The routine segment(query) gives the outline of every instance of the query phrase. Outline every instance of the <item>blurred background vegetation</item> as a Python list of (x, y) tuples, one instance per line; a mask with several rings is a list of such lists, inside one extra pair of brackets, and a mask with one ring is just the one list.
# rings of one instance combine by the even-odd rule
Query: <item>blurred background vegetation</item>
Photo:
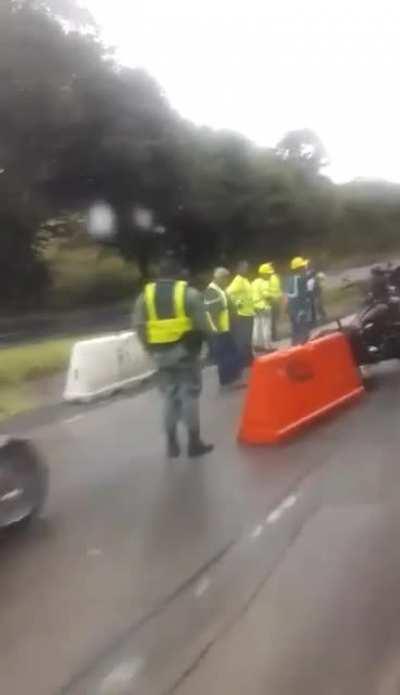
[[(242, 255), (255, 262), (271, 258), (284, 265), (290, 255), (301, 253), (326, 266), (349, 257), (365, 263), (384, 253), (400, 249), (400, 186), (382, 181), (358, 180), (338, 186), (323, 174), (329, 157), (317, 135), (309, 130), (290, 131), (275, 148), (260, 148), (238, 134), (197, 127), (181, 118), (167, 101), (160, 86), (144, 71), (124, 68), (114, 61), (112, 52), (101, 44), (93, 19), (72, 0), (1, 0), (0, 9), (0, 299), (3, 311), (34, 308), (59, 309), (118, 301), (131, 296), (148, 271), (152, 256), (174, 247), (190, 270), (198, 274), (218, 262), (231, 266)], [(87, 211), (100, 202), (109, 205), (113, 215), (112, 233), (93, 239), (87, 233)], [(145, 224), (139, 221), (138, 210), (151, 211)]]

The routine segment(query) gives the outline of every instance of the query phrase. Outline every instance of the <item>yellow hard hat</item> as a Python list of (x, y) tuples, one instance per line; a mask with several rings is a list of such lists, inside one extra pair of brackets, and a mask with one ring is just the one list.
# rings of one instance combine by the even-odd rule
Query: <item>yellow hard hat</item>
[(297, 270), (303, 268), (307, 266), (307, 261), (301, 257), (296, 257), (291, 260), (290, 266), (291, 270)]
[(263, 264), (259, 266), (258, 273), (261, 274), (269, 274), (274, 272), (273, 267), (271, 263), (263, 263)]

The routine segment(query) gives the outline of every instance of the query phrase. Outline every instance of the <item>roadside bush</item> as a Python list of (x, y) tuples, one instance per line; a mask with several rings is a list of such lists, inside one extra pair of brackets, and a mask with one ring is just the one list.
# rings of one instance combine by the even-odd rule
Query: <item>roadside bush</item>
[(101, 253), (96, 245), (77, 248), (66, 248), (47, 250), (46, 255), (51, 277), (51, 287), (47, 301), (48, 308), (57, 309), (71, 309), (84, 306), (101, 305), (126, 300), (133, 299), (139, 280), (139, 273), (136, 265), (125, 261), (119, 256), (113, 253)]

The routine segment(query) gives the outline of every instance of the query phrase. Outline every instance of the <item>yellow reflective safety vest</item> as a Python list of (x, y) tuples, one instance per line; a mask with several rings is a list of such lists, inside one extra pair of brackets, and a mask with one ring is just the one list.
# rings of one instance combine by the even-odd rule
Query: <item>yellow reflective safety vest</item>
[(259, 311), (264, 311), (270, 308), (269, 300), (270, 296), (269, 285), (269, 281), (263, 278), (259, 277), (254, 280), (252, 284), (254, 305), (255, 309)]
[[(208, 320), (212, 331), (215, 332), (222, 333), (229, 332), (230, 328), (230, 320), (228, 302), (228, 298), (226, 292), (215, 283), (211, 282), (207, 288), (212, 290), (217, 294), (217, 298), (214, 300), (207, 300), (207, 291), (206, 293), (205, 304)], [(218, 311), (216, 317), (213, 308), (212, 304), (218, 304)]]
[(249, 317), (254, 316), (255, 310), (254, 311), (253, 290), (252, 285), (248, 279), (240, 275), (237, 275), (226, 290), (234, 305), (238, 316)]
[(162, 283), (150, 283), (146, 285), (144, 292), (144, 301), (147, 313), (147, 322), (146, 326), (147, 334), (147, 339), (149, 344), (172, 344), (178, 342), (185, 334), (193, 329), (193, 324), (191, 319), (187, 316), (185, 308), (185, 302), (187, 283), (183, 281), (178, 281), (165, 287), (171, 294), (170, 300), (172, 316), (160, 318), (157, 312), (157, 293), (162, 287)]
[(269, 288), (270, 298), (273, 300), (279, 300), (282, 296), (281, 282), (279, 276), (275, 273), (269, 277)]

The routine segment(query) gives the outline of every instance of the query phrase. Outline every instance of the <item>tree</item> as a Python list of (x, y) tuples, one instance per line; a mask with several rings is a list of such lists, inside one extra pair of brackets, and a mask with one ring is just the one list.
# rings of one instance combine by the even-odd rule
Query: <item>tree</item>
[[(47, 11), (37, 8), (34, 2), (16, 2), (5, 0), (0, 7), (0, 172), (0, 217), (2, 266), (9, 264), (10, 273), (0, 272), (0, 289), (3, 299), (20, 297), (22, 288), (29, 286), (30, 297), (36, 286), (38, 294), (42, 291), (46, 277), (40, 257), (36, 235), (40, 221), (50, 212), (52, 205), (46, 194), (46, 188), (58, 166), (58, 161), (68, 143), (70, 135), (66, 128), (67, 114), (70, 109), (69, 96), (75, 75), (97, 67), (102, 58), (102, 49), (95, 39), (66, 33)], [(26, 284), (27, 277), (35, 278), (37, 283)]]
[[(143, 256), (144, 241), (139, 234), (132, 244), (135, 230), (132, 212), (137, 204), (158, 205), (163, 214), (171, 197), (173, 182), (166, 149), (173, 116), (157, 84), (141, 71), (117, 69), (96, 36), (67, 31), (53, 16), (54, 11), (69, 19), (83, 20), (80, 14), (75, 16), (76, 4), (71, 2), (14, 2), (10, 0), (0, 9), (0, 72), (2, 78), (0, 92), (0, 165), (4, 171), (2, 182), (12, 193), (15, 211), (25, 209), (27, 223), (32, 225), (31, 235), (25, 235), (26, 244), (30, 244), (33, 264), (36, 225), (41, 216), (57, 212), (60, 207), (87, 207), (100, 198), (108, 200), (114, 207), (119, 220), (118, 243), (125, 254)], [(18, 254), (14, 253), (13, 262), (18, 268)], [(20, 244), (15, 236), (16, 249)]]
[[(41, 258), (40, 223), (65, 211), (83, 214), (99, 201), (111, 207), (115, 235), (102, 241), (114, 244), (126, 258), (135, 258), (146, 276), (152, 256), (174, 247), (191, 269), (200, 270), (220, 261), (229, 264), (244, 256), (258, 264), (260, 258), (282, 259), (302, 251), (309, 253), (328, 245), (349, 249), (353, 239), (361, 239), (361, 228), (370, 230), (370, 246), (380, 244), (383, 229), (385, 239), (395, 239), (399, 218), (398, 189), (378, 195), (379, 186), (366, 187), (365, 181), (348, 188), (335, 186), (320, 173), (327, 162), (326, 150), (318, 136), (310, 130), (290, 131), (274, 149), (259, 148), (239, 134), (197, 127), (181, 118), (171, 107), (158, 83), (143, 71), (124, 68), (116, 64), (111, 53), (102, 45), (88, 16), (74, 0), (4, 0), (0, 6), (0, 288), (2, 299), (34, 298), (42, 293), (47, 279)], [(137, 210), (147, 210), (151, 223), (142, 225)]]
[(90, 29), (93, 31), (97, 28), (93, 17), (89, 11), (75, 0), (13, 0), (14, 5), (18, 10), (23, 8), (45, 12), (50, 16), (58, 19), (62, 22), (66, 22), (68, 27), (74, 29)]
[(319, 137), (311, 129), (289, 131), (278, 144), (276, 149), (277, 155), (285, 161), (288, 161), (298, 165), (305, 171), (314, 175), (318, 174), (329, 162), (325, 148)]

